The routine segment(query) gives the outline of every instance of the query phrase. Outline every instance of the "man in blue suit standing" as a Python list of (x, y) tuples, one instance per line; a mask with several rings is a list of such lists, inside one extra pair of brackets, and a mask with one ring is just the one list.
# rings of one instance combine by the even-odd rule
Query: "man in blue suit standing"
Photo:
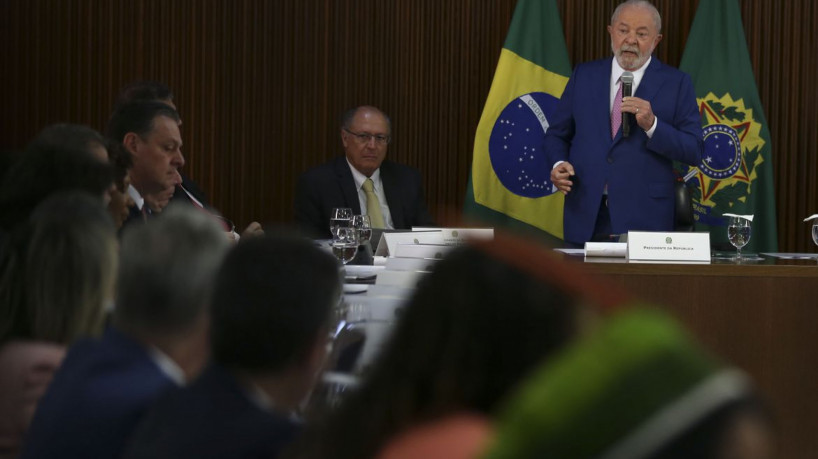
[[(564, 238), (569, 245), (581, 245), (588, 241), (603, 241), (629, 230), (672, 231), (674, 224), (674, 181), (673, 160), (694, 166), (700, 163), (703, 147), (701, 124), (693, 86), (689, 75), (662, 63), (650, 55), (661, 40), (661, 17), (653, 5), (643, 0), (628, 0), (615, 8), (609, 27), (613, 57), (581, 64), (575, 70), (566, 87), (545, 137), (545, 147), (552, 164), (551, 181), (566, 196), (564, 212)], [(632, 98), (627, 95), (628, 85), (632, 87)]]

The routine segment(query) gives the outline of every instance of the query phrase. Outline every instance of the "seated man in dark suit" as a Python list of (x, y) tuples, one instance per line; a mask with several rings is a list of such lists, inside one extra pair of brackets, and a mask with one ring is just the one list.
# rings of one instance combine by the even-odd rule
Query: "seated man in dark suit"
[(128, 437), (150, 404), (164, 392), (195, 378), (205, 366), (209, 354), (208, 337), (209, 316), (206, 310), (214, 275), (222, 260), (228, 244), (216, 222), (204, 214), (185, 207), (178, 207), (144, 225), (134, 225), (126, 229), (123, 236), (113, 325), (100, 340), (79, 341), (72, 346), (39, 405), (28, 434), (22, 458), (67, 457), (119, 458)]
[(384, 159), (391, 136), (391, 123), (387, 115), (375, 107), (361, 106), (347, 112), (342, 120), (341, 137), (346, 157), (338, 157), (329, 162), (307, 171), (299, 179), (296, 186), (295, 205), (295, 218), (298, 225), (309, 235), (315, 237), (330, 237), (329, 222), (332, 209), (339, 207), (351, 208), (354, 214), (370, 215), (372, 228), (407, 229), (413, 226), (430, 226), (435, 225), (427, 210), (423, 192), (421, 175), (416, 169)]
[(339, 298), (337, 261), (307, 240), (292, 237), (268, 236), (244, 240), (228, 255), (218, 275), (212, 305), (211, 337), (213, 362), (200, 378), (188, 387), (173, 391), (160, 398), (135, 431), (124, 458), (250, 458), (275, 458), (300, 430), (292, 415), (313, 386), (325, 358), (331, 305)]
[(132, 156), (132, 165), (129, 172), (131, 185), (127, 190), (137, 206), (125, 224), (135, 220), (143, 220), (148, 213), (161, 211), (168, 203), (175, 187), (183, 181), (178, 171), (185, 163), (184, 157), (181, 151), (182, 141), (179, 127), (180, 119), (176, 111), (165, 103), (147, 101), (149, 102), (136, 102), (122, 106), (114, 113), (109, 121), (106, 133), (111, 142), (119, 143)]
[[(174, 101), (174, 94), (168, 86), (158, 81), (140, 80), (126, 85), (120, 92), (115, 102), (113, 115), (123, 107), (136, 102), (160, 102), (178, 111)], [(156, 207), (164, 207), (168, 200), (172, 203), (181, 203), (190, 205), (206, 210), (212, 214), (217, 215), (221, 213), (212, 208), (206, 195), (193, 180), (180, 169), (181, 183), (177, 183), (170, 193), (165, 190), (157, 196), (147, 196), (146, 200), (151, 204), (156, 203)], [(261, 224), (257, 222), (252, 222), (242, 231), (241, 236), (251, 236), (264, 234)], [(232, 223), (221, 216), (225, 229), (229, 230)], [(238, 238), (238, 234), (231, 230), (233, 240)], [(183, 125), (180, 118), (179, 126)], [(154, 211), (162, 211), (160, 209), (154, 209)]]

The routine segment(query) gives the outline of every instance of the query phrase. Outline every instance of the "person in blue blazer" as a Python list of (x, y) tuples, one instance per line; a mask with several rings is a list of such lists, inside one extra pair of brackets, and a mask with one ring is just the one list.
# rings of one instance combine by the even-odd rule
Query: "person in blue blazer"
[(209, 354), (209, 298), (215, 274), (229, 245), (217, 223), (203, 213), (186, 207), (177, 206), (166, 211), (162, 218), (128, 228), (123, 233), (116, 299), (111, 326), (101, 339), (86, 339), (73, 344), (38, 406), (26, 438), (21, 458), (119, 458), (132, 431), (154, 401), (167, 391), (192, 381), (205, 367)]
[[(581, 64), (574, 71), (564, 91), (545, 137), (545, 147), (552, 165), (551, 181), (565, 196), (564, 219), (564, 237), (568, 245), (581, 245), (588, 241), (606, 240), (630, 230), (672, 231), (674, 226), (674, 161), (696, 166), (700, 163), (703, 149), (702, 130), (694, 89), (689, 75), (662, 63), (651, 54), (661, 39), (661, 17), (654, 6), (643, 0), (628, 0), (617, 7), (608, 26), (614, 57)], [(625, 71), (633, 75), (633, 97), (622, 97), (620, 77)]]

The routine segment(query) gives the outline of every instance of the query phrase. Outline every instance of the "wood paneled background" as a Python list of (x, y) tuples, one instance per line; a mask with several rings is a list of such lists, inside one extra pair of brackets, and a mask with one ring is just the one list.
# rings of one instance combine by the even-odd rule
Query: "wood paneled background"
[[(460, 214), (472, 156), (473, 138), (515, 4), (514, 0), (0, 0), (0, 54), (3, 101), (0, 122), (0, 149), (20, 149), (42, 126), (59, 121), (82, 123), (103, 130), (115, 93), (126, 83), (139, 78), (163, 80), (173, 88), (184, 123), (182, 130), (187, 173), (207, 192), (214, 204), (241, 226), (254, 219), (269, 223), (285, 223), (291, 219), (294, 181), (299, 173), (340, 153), (338, 118), (346, 108), (365, 103), (379, 106), (393, 117), (394, 137), (388, 155), (422, 170), (431, 213), (442, 223)], [(812, 0), (740, 0), (743, 20), (755, 76), (772, 135), (780, 250), (815, 252), (804, 217), (818, 211), (818, 119), (817, 112), (818, 49), (814, 24), (818, 23), (818, 8)], [(610, 54), (605, 28), (616, 0), (558, 0), (572, 64)], [(679, 63), (698, 0), (658, 0), (665, 37), (657, 51), (658, 57), (673, 66)]]

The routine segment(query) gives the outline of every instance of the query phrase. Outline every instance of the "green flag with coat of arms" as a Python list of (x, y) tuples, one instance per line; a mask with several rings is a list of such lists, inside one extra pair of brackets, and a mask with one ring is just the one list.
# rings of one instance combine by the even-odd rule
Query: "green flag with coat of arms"
[(550, 237), (562, 239), (563, 231), (562, 220), (564, 196), (555, 189), (550, 181), (551, 164), (547, 164), (547, 158), (543, 146), (549, 115), (554, 111), (571, 73), (560, 17), (555, 0), (519, 0), (515, 10), (476, 134), (472, 168), (465, 203), (465, 215), (482, 222), (515, 229), (534, 230), (547, 233)]
[(754, 216), (750, 241), (741, 251), (748, 252), (777, 252), (776, 216), (770, 135), (756, 86), (737, 0), (707, 0), (699, 3), (680, 65), (681, 69), (691, 75), (695, 87), (698, 105), (701, 114), (705, 149), (698, 167), (685, 166), (682, 172), (691, 190), (697, 231), (710, 231), (711, 242), (718, 248), (729, 248), (725, 213)]

